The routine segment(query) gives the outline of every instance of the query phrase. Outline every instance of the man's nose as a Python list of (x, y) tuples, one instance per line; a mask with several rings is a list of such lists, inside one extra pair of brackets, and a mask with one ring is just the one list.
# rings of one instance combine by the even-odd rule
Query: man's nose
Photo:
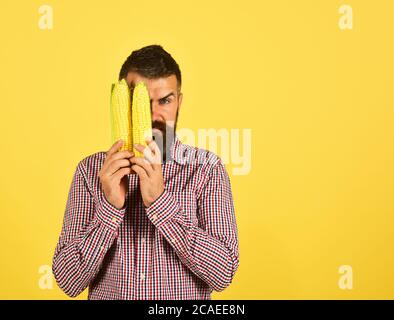
[(151, 103), (151, 109), (152, 121), (155, 121), (162, 120), (162, 117), (159, 111), (159, 109), (155, 104)]

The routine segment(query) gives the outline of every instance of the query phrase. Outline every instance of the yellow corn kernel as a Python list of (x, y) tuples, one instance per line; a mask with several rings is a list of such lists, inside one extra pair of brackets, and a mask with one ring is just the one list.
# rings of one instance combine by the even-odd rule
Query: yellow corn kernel
[[(148, 91), (146, 85), (142, 82), (138, 82), (135, 87), (133, 92), (132, 111), (132, 135), (133, 143), (137, 143), (146, 146), (145, 139), (152, 139), (152, 125), (151, 116), (150, 99)], [(142, 157), (144, 155), (133, 147), (133, 151), (136, 156)]]
[(112, 85), (110, 106), (111, 104), (111, 120), (112, 144), (121, 139), (125, 142), (119, 151), (130, 150), (131, 152), (133, 143), (132, 138), (132, 132), (131, 109), (130, 107), (131, 103), (130, 90), (126, 81), (124, 79)]

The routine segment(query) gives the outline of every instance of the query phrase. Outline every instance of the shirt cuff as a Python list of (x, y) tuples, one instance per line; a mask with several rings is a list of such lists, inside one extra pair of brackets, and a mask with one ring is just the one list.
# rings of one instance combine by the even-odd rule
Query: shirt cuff
[(171, 193), (166, 190), (164, 190), (162, 194), (147, 208), (145, 209), (147, 216), (156, 227), (159, 227), (173, 217), (179, 210), (179, 204), (174, 198)]
[(97, 217), (99, 221), (112, 230), (115, 231), (117, 230), (123, 221), (124, 216), (126, 211), (127, 203), (127, 198), (125, 204), (122, 209), (118, 209), (108, 202), (103, 193), (104, 192), (100, 192), (99, 197), (99, 202), (97, 210)]

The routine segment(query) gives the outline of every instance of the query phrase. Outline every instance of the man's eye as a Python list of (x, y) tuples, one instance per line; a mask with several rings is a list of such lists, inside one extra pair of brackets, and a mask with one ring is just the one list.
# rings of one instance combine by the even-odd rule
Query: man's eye
[(161, 104), (167, 104), (171, 102), (169, 99), (163, 99), (165, 100), (161, 100)]

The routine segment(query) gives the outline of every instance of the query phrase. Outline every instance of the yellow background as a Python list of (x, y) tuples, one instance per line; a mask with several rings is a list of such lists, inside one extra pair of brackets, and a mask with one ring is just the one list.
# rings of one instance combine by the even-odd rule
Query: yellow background
[[(184, 128), (252, 128), (252, 171), (246, 176), (232, 176), (232, 164), (227, 165), (232, 182), (240, 240), (240, 266), (232, 284), (223, 292), (212, 295), (216, 299), (305, 299), (394, 298), (393, 218), (394, 206), (394, 153), (393, 149), (394, 125), (393, 57), (394, 1), (336, 1), (332, 0), (244, 1), (28, 1), (2, 0), (0, 7), (1, 52), (0, 198), (1, 226), (0, 298), (59, 299), (67, 298), (55, 284), (53, 290), (40, 290), (38, 266), (50, 264), (61, 226), (70, 183), (78, 161), (90, 154), (108, 149), (110, 143), (109, 89), (126, 57), (135, 49), (154, 43), (163, 45), (179, 63), (182, 71), (184, 100), (179, 125)], [(53, 6), (53, 30), (40, 30), (38, 9), (43, 3)], [(340, 30), (338, 8), (345, 3), (353, 7), (353, 30)], [(352, 290), (340, 290), (338, 267), (351, 264), (354, 274)], [(86, 291), (78, 298), (86, 299)]]

